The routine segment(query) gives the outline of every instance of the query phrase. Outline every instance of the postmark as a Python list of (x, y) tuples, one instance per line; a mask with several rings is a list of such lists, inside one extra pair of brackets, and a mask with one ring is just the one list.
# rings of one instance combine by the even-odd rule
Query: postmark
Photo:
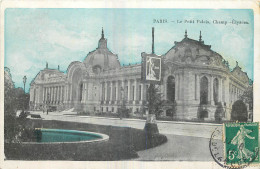
[(258, 121), (253, 123), (229, 123), (223, 124), (223, 129), (219, 128), (215, 129), (212, 134), (209, 143), (209, 149), (212, 157), (217, 164), (224, 168), (245, 168), (249, 166), (254, 166), (259, 164), (259, 125)]
[(230, 123), (224, 124), (224, 152), (225, 164), (228, 166), (235, 167), (239, 167), (246, 166), (252, 164), (258, 164), (259, 162), (259, 125), (258, 121), (253, 123)]

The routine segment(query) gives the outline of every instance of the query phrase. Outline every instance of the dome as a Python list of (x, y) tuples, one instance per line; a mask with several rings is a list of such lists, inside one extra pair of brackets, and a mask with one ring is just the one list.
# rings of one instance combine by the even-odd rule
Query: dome
[(107, 39), (104, 38), (104, 32), (102, 27), (102, 33), (100, 41), (99, 39), (98, 47), (97, 49), (89, 53), (86, 57), (84, 61), (84, 63), (86, 66), (87, 67), (91, 67), (94, 69), (93, 72), (98, 72), (102, 70), (113, 69), (118, 68), (120, 67), (120, 63), (118, 59), (118, 56), (112, 53), (107, 47)]

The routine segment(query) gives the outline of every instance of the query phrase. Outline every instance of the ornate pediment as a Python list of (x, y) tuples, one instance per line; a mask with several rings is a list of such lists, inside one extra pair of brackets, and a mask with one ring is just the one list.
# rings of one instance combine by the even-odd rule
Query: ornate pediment
[(222, 56), (215, 52), (211, 50), (209, 45), (205, 45), (203, 41), (198, 41), (187, 38), (179, 42), (175, 42), (175, 46), (168, 51), (165, 55), (165, 59), (171, 61), (175, 62), (179, 62), (189, 64), (203, 65), (208, 66), (208, 65), (216, 67), (227, 68), (227, 66), (223, 63), (223, 59)]
[(242, 71), (240, 67), (237, 65), (236, 66), (231, 73), (232, 73), (232, 75), (236, 77), (238, 79), (247, 84), (249, 84), (249, 79), (246, 73)]

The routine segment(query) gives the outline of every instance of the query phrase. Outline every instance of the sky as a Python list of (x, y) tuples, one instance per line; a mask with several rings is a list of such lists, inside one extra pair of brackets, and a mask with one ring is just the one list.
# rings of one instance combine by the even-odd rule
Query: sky
[[(152, 27), (155, 27), (155, 53), (159, 55), (165, 54), (168, 50), (174, 46), (174, 41), (181, 41), (184, 37), (185, 30), (187, 30), (188, 37), (192, 39), (198, 40), (200, 30), (205, 44), (211, 45), (211, 49), (223, 56), (224, 59), (229, 61), (231, 69), (235, 66), (237, 60), (243, 71), (247, 72), (249, 78), (253, 80), (254, 48), (254, 22), (253, 11), (249, 9), (227, 9), (223, 10), (219, 9), (120, 9), (92, 9), (64, 8), (7, 8), (5, 12), (5, 61), (4, 65), (10, 69), (16, 87), (23, 87), (23, 77), (27, 75), (26, 92), (28, 92), (32, 80), (40, 70), (44, 70), (47, 61), (50, 68), (57, 69), (59, 64), (60, 70), (66, 72), (70, 63), (74, 61), (83, 61), (88, 53), (96, 49), (101, 35), (101, 31), (103, 26), (105, 36), (108, 40), (108, 48), (114, 53), (118, 55), (121, 65), (126, 64), (135, 64), (141, 62), (141, 52), (151, 53), (151, 43), (152, 39), (151, 34)], [(231, 24), (232, 20), (246, 22), (249, 24)], [(198, 23), (197, 20), (209, 21), (209, 24), (202, 23)], [(216, 21), (224, 23), (227, 21), (227, 24), (216, 24)], [(168, 21), (165, 23), (158, 23), (159, 20)], [(185, 20), (194, 21), (194, 23), (186, 23)]]

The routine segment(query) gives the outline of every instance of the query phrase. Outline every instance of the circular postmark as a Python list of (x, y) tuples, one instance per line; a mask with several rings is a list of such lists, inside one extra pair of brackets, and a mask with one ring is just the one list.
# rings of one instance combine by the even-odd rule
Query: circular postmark
[[(209, 147), (210, 153), (212, 157), (217, 164), (223, 168), (232, 169), (239, 169), (248, 167), (248, 166), (254, 162), (256, 158), (258, 158), (259, 151), (258, 146), (254, 151), (255, 156), (251, 156), (247, 158), (242, 158), (235, 162), (231, 163), (229, 162), (237, 156), (238, 156), (239, 152), (234, 150), (235, 149), (225, 149), (226, 144), (232, 144), (229, 140), (227, 143), (226, 137), (224, 137), (222, 128), (216, 128), (211, 135), (209, 142)], [(239, 150), (243, 149), (244, 145), (242, 144), (238, 146)]]

